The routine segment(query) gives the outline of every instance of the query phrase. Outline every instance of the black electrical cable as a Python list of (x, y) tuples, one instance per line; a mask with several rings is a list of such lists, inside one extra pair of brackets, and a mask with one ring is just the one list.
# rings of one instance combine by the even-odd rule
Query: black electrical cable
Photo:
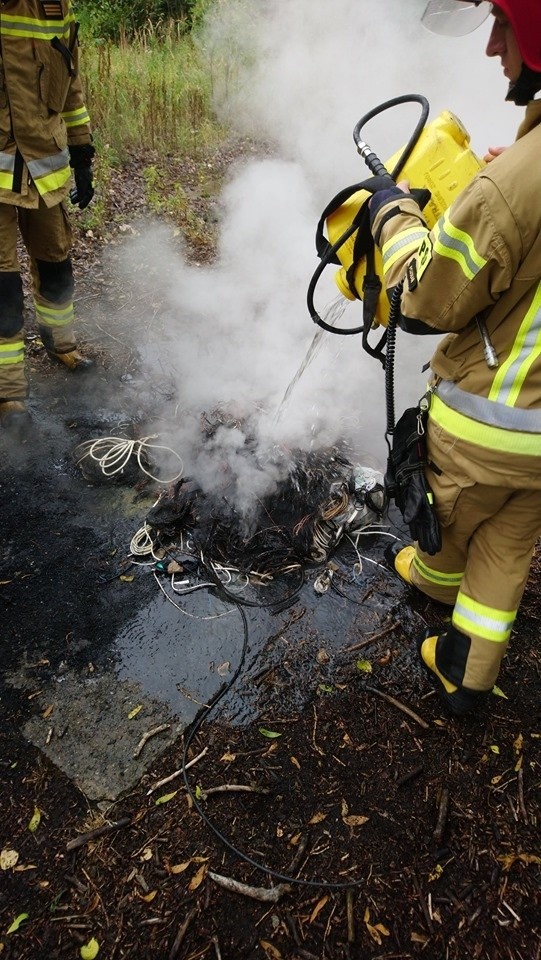
[(185, 787), (192, 803), (206, 825), (220, 841), (224, 845), (237, 857), (246, 863), (276, 880), (296, 885), (333, 890), (340, 890), (357, 887), (364, 883), (364, 879), (337, 882), (320, 880), (305, 880), (282, 873), (258, 861), (238, 848), (221, 832), (204, 811), (189, 783), (186, 766), (188, 761), (188, 752), (192, 742), (210, 713), (233, 686), (241, 672), (245, 660), (248, 647), (248, 624), (245, 612), (238, 603), (236, 605), (243, 622), (243, 644), (240, 659), (232, 677), (211, 702), (208, 707), (195, 722), (185, 739), (181, 766)]
[[(360, 144), (360, 132), (367, 122), (388, 109), (407, 103), (418, 103), (421, 107), (421, 116), (394, 169), (389, 173), (376, 155), (371, 150), (364, 158), (373, 174), (384, 179), (391, 178), (394, 183), (418, 141), (429, 114), (429, 104), (426, 98), (416, 93), (397, 97), (386, 101), (371, 110), (360, 119), (354, 128), (353, 137), (358, 149)], [(312, 320), (323, 329), (331, 333), (341, 335), (351, 335), (366, 332), (363, 325), (352, 328), (340, 328), (326, 323), (315, 310), (314, 299), (315, 289), (323, 271), (331, 263), (336, 262), (334, 258), (338, 251), (353, 234), (360, 229), (364, 218), (368, 216), (368, 205), (364, 204), (350, 226), (325, 253), (317, 267), (309, 283), (307, 294), (307, 305)], [(370, 179), (356, 185), (357, 189), (373, 192), (374, 184)]]

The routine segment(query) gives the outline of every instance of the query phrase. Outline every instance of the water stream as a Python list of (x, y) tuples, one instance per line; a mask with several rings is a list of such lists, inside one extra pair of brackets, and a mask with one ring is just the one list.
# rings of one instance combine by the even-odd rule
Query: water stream
[[(303, 374), (313, 360), (318, 354), (323, 342), (326, 332), (322, 327), (318, 327), (305, 356), (297, 371), (288, 386), (273, 418), (274, 424), (279, 421), (284, 412), (293, 390)], [(348, 302), (340, 293), (327, 307), (322, 319), (330, 326), (335, 326), (342, 316), (345, 311)]]

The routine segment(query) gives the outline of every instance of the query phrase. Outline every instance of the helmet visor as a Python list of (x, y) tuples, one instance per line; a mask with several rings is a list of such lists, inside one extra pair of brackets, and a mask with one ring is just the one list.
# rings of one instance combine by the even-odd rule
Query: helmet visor
[(422, 24), (431, 32), (446, 36), (463, 36), (473, 31), (485, 21), (491, 12), (492, 4), (486, 0), (471, 0), (430, 0), (421, 18)]

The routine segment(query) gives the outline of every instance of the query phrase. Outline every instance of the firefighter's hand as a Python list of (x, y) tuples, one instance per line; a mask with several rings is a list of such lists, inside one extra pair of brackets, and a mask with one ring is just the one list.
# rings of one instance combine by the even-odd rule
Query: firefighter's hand
[(73, 170), (73, 174), (75, 182), (75, 186), (70, 192), (70, 199), (72, 203), (77, 205), (81, 210), (86, 208), (92, 200), (94, 193), (92, 162), (95, 152), (94, 147), (90, 144), (86, 145), (74, 145), (69, 147), (70, 159), (70, 165)]
[(490, 162), (500, 155), (507, 149), (505, 146), (495, 147), (489, 147), (487, 152), (483, 158), (486, 163)]
[(441, 551), (441, 530), (433, 502), (432, 492), (425, 478), (422, 467), (408, 478), (407, 488), (405, 492), (403, 517), (409, 527), (412, 538), (417, 541), (422, 551), (432, 556)]

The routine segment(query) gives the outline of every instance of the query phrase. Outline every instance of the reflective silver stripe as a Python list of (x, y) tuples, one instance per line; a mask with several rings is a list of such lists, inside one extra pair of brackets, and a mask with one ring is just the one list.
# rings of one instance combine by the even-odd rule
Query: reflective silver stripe
[(446, 212), (437, 222), (434, 228), (434, 250), (440, 255), (455, 260), (468, 279), (473, 279), (486, 264), (486, 260), (476, 251), (472, 239), (469, 234), (456, 228), (450, 221)]
[(385, 244), (382, 251), (384, 271), (386, 272), (390, 265), (390, 261), (396, 259), (398, 254), (405, 248), (412, 246), (416, 249), (419, 243), (427, 236), (428, 231), (426, 228), (421, 230), (404, 231), (399, 235), (398, 239), (394, 239), (389, 244)]
[(50, 173), (63, 168), (69, 165), (69, 152), (66, 147), (64, 150), (56, 154), (44, 158), (27, 161), (28, 170), (34, 180), (47, 175)]
[(2, 346), (0, 346), (0, 365), (9, 365), (24, 362), (24, 342), (16, 342), (18, 343)]
[(5, 172), (14, 172), (15, 160), (14, 154), (9, 154), (5, 152), (0, 152), (0, 169)]
[(445, 404), (454, 410), (481, 423), (507, 430), (517, 431), (524, 433), (541, 434), (541, 409), (522, 409), (484, 398), (462, 390), (452, 381), (444, 380), (437, 385), (435, 391)]

